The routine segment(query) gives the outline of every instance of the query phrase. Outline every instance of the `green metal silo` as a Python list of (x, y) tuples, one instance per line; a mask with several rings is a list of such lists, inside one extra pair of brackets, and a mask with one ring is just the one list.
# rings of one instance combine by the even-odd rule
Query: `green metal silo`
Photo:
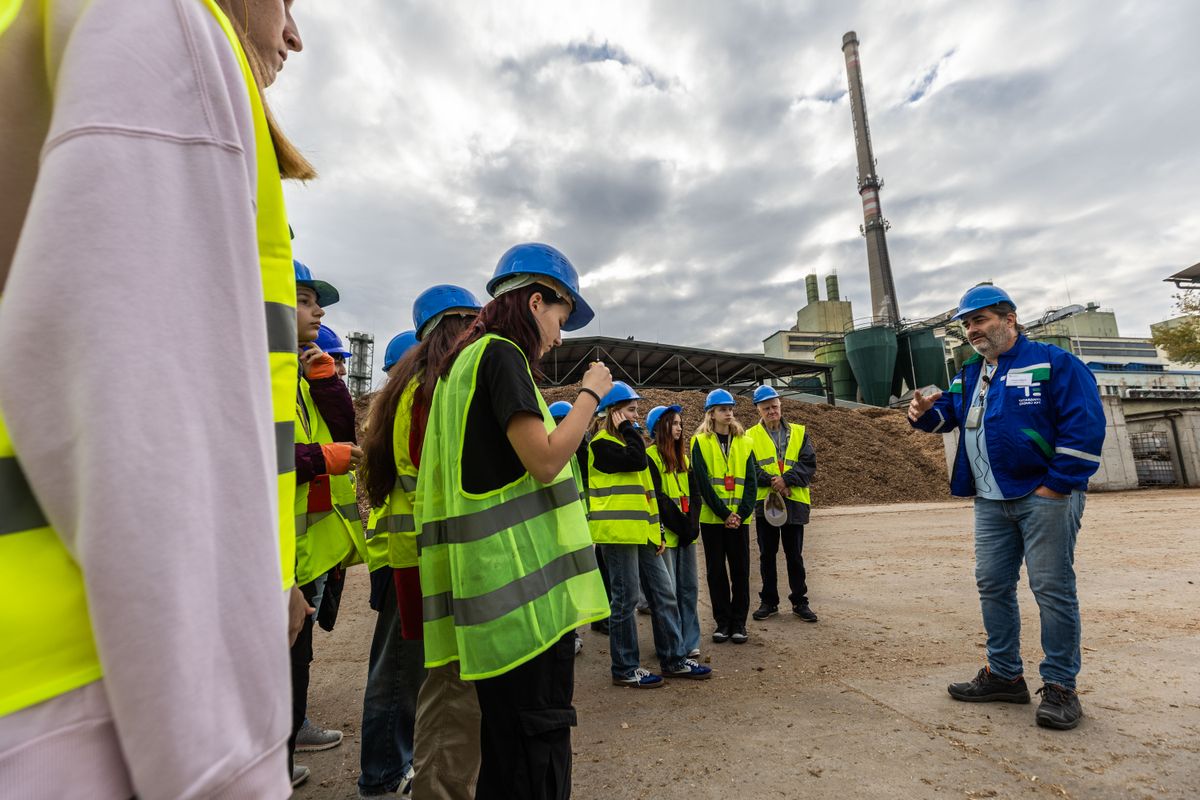
[(873, 326), (849, 332), (845, 336), (846, 355), (858, 384), (864, 402), (876, 406), (887, 406), (890, 399), (893, 375), (895, 368), (898, 345), (896, 331), (890, 326)]
[(817, 362), (832, 365), (834, 369), (832, 376), (834, 394), (837, 399), (852, 401), (857, 399), (857, 384), (852, 370), (846, 356), (846, 350), (844, 342), (838, 341), (824, 344), (815, 349), (814, 357)]
[(905, 331), (899, 335), (896, 364), (896, 375), (893, 385), (892, 394), (900, 395), (900, 379), (907, 383), (909, 389), (916, 389), (931, 385), (936, 385), (943, 389), (948, 388), (943, 347), (930, 329)]

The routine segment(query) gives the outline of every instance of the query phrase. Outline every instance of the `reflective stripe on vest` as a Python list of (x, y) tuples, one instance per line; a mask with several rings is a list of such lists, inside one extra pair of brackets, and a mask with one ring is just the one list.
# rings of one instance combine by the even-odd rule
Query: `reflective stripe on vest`
[[(5, 650), (0, 662), (0, 717), (100, 680), (102, 672), (91, 631), (83, 575), (36, 502), (21, 471), (2, 419), (0, 423), (0, 540), (0, 583), (21, 601), (0, 604), (0, 638)], [(231, 47), (245, 81), (254, 131), (257, 170), (256, 193), (256, 233), (264, 302), (264, 320), (267, 336), (275, 443), (279, 519), (278, 534), (281, 586), (286, 590), (293, 582), (295, 528), (293, 520), (294, 475), (293, 414), (297, 369), (295, 321), (295, 287), (290, 238), (276, 157), (257, 84), (232, 26), (213, 0), (200, 0), (216, 19)], [(10, 1), (0, 9), (0, 34), (21, 5)], [(275, 351), (276, 344), (288, 341), (287, 352)]]
[[(331, 508), (318, 511), (309, 511), (310, 483), (297, 485), (294, 505), (296, 560), (295, 569), (296, 583), (306, 584), (343, 562), (355, 547), (355, 532), (350, 521), (337, 510), (339, 506), (348, 506), (356, 496), (352, 477), (348, 475), (325, 475), (329, 482)], [(332, 435), (314, 403), (306, 380), (300, 379), (299, 396), (296, 403), (295, 444), (327, 444), (333, 442)], [(353, 516), (361, 537), (361, 524), (358, 520), (357, 505), (355, 501)], [(306, 414), (308, 430), (304, 430)]]
[[(647, 450), (647, 455), (654, 463), (661, 477), (663, 493), (679, 508), (685, 513), (690, 491), (690, 475), (687, 469), (687, 460), (685, 454), (684, 461), (684, 471), (680, 472), (668, 473), (664, 465), (657, 445), (651, 445)], [(678, 547), (678, 535), (664, 525), (662, 529), (666, 546), (670, 548)]]
[[(701, 456), (704, 460), (711, 484), (717, 496), (733, 511), (740, 503), (742, 492), (739, 490), (745, 486), (745, 472), (747, 461), (754, 453), (751, 441), (748, 436), (731, 436), (728, 461), (722, 451), (718, 440), (715, 434), (709, 433), (693, 437), (693, 447), (698, 443)], [(720, 524), (725, 522), (706, 503), (702, 503), (700, 514), (700, 522), (708, 524)], [(734, 489), (727, 489), (725, 480), (727, 476), (733, 477)]]
[[(488, 346), (502, 339), (490, 334), (462, 350), (448, 376), (438, 381), (433, 397), (423, 450), (415, 504), (424, 618), (424, 646), (428, 668), (458, 660), (463, 679), (482, 679), (505, 673), (544, 651), (577, 626), (608, 616), (608, 602), (596, 565), (584, 512), (569, 464), (547, 485), (526, 473), (505, 487), (482, 494), (469, 494), (462, 487), (463, 430), (474, 392), (480, 360)], [(547, 406), (538, 392), (539, 405), (548, 433), (554, 428)]]
[[(772, 476), (780, 476), (784, 472), (797, 466), (799, 462), (799, 455), (806, 433), (805, 426), (794, 423), (782, 423), (789, 425), (790, 433), (783, 458), (779, 459), (776, 445), (769, 432), (761, 422), (747, 430), (747, 435), (752, 441), (757, 467)], [(806, 504), (811, 504), (810, 488), (806, 487), (790, 487), (789, 500)], [(771, 490), (769, 486), (758, 486), (757, 491), (757, 501), (764, 501)], [(783, 470), (779, 469), (782, 460)]]
[(588, 480), (587, 493), (589, 505), (588, 519), (592, 540), (597, 543), (612, 544), (652, 544), (656, 546), (662, 541), (662, 535), (652, 478), (648, 467), (637, 472), (607, 473), (596, 468), (594, 448), (597, 442), (610, 442), (624, 448), (626, 442), (601, 429), (593, 436), (588, 449)]
[(409, 453), (413, 400), (420, 381), (412, 380), (404, 389), (398, 402), (393, 428), (393, 452), (397, 475), (395, 485), (381, 506), (372, 508), (368, 524), (366, 544), (368, 569), (372, 572), (384, 566), (403, 568), (417, 566), (418, 560), (415, 523), (413, 513), (414, 498), (417, 484), (417, 471)]

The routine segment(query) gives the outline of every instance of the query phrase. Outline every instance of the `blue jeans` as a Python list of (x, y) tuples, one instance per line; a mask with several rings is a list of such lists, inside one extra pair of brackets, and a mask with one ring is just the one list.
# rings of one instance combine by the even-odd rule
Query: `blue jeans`
[[(394, 587), (389, 586), (387, 591), (381, 593), (378, 614), (370, 651), (367, 682), (364, 693), (360, 761), (361, 773), (357, 783), (363, 794), (381, 794), (396, 791), (413, 759), (414, 731), (418, 691), (425, 677), (423, 641), (402, 639)], [(391, 570), (386, 570), (389, 585), (391, 581)]]
[(667, 549), (662, 556), (675, 589), (675, 596), (679, 612), (681, 633), (685, 652), (691, 652), (699, 649), (700, 637), (700, 629), (697, 610), (698, 596), (698, 577), (696, 553), (696, 544), (686, 545)]
[(663, 557), (657, 556), (653, 545), (601, 544), (608, 567), (611, 587), (610, 646), (613, 677), (622, 678), (630, 676), (640, 665), (636, 611), (639, 584), (644, 585), (651, 610), (653, 638), (660, 665), (664, 670), (677, 669), (686, 658), (680, 627), (680, 618), (673, 585)]
[(1029, 584), (1039, 606), (1042, 648), (1045, 655), (1039, 669), (1043, 681), (1074, 689), (1081, 662), (1080, 648), (1081, 624), (1073, 564), (1074, 550), (1085, 503), (1085, 493), (1077, 491), (1065, 499), (1051, 499), (1032, 494), (1013, 500), (974, 499), (976, 578), (987, 637), (987, 656), (990, 670), (1000, 678), (1011, 679), (1022, 675), (1023, 666), (1020, 654), (1020, 619), (1016, 589), (1023, 559), (1026, 565)]

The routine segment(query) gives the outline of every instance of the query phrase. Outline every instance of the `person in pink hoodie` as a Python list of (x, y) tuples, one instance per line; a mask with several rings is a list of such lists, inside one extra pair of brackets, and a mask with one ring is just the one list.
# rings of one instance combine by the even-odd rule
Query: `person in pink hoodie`
[[(0, 351), (41, 354), (44, 363), (33, 369), (19, 357), (0, 360), (0, 408), (7, 433), (0, 439), (0, 489), (22, 492), (22, 505), (0, 502), (0, 577), (10, 594), (0, 615), (0, 795), (23, 798), (284, 798), (292, 792), (286, 766), (291, 710), (288, 670), (289, 623), (303, 622), (304, 605), (281, 583), (280, 489), (260, 242), (262, 181), (314, 175), (310, 167), (270, 122), (274, 148), (254, 132), (269, 127), (257, 99), (301, 41), (287, 0), (203, 0), (0, 1)], [(82, 632), (91, 631), (91, 669), (30, 702), (13, 683), (39, 677), (13, 642), (38, 639), (28, 622), (42, 612), (13, 590), (37, 587), (34, 564), (5, 557), (33, 527), (46, 547), (57, 547), (87, 601)]]

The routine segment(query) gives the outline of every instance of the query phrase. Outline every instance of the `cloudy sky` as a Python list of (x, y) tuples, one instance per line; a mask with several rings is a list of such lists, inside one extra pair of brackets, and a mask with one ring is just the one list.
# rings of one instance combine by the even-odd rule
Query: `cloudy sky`
[(579, 269), (597, 320), (581, 332), (754, 352), (763, 338), (794, 323), (806, 274), (835, 272), (858, 317), (871, 313), (841, 35), (855, 29), (859, 36), (871, 132), (884, 189), (881, 195), (901, 315), (917, 319), (946, 310), (974, 282), (990, 278), (1009, 290), (1027, 317), (1070, 300), (1115, 308), (1123, 336), (1148, 336), (1148, 324), (1171, 315), (1171, 286), (1161, 278), (1200, 259), (1200, 217), (1189, 192), (1200, 182), (1197, 142), (1200, 6), (1185, 2), (681, 2), (369, 1), (301, 2), (294, 7), (306, 48), (290, 60), (269, 96), (284, 126), (322, 172), (319, 181), (287, 188), (297, 256), (340, 288), (343, 300), (327, 318), (338, 330), (370, 330), (381, 344), (410, 324), (412, 298), (432, 283), (455, 282), (480, 294), (500, 254), (519, 241), (545, 241), (562, 249)]

